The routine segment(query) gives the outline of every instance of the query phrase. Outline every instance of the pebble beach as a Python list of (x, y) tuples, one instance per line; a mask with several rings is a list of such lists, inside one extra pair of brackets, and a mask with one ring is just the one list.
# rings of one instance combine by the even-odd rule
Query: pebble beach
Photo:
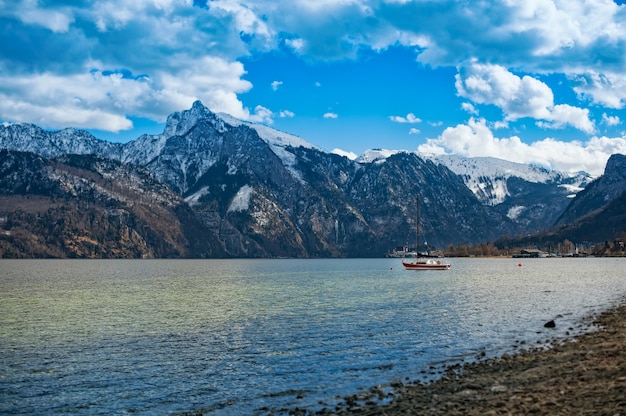
[[(626, 415), (626, 302), (589, 319), (588, 328), (583, 334), (545, 346), (520, 350), (517, 354), (450, 367), (437, 381), (426, 384), (408, 379), (394, 384), (392, 392), (385, 392), (378, 386), (365, 393), (344, 398), (343, 402), (332, 409), (327, 408), (317, 411), (317, 415), (591, 415)], [(300, 415), (311, 414), (305, 410), (293, 409), (289, 414)]]

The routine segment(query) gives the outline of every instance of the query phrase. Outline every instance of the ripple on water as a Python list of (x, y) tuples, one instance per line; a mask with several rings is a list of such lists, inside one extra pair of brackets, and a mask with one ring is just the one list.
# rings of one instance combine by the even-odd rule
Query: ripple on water
[[(134, 412), (138, 414), (167, 413), (201, 410), (209, 414), (248, 414), (262, 408), (272, 412), (285, 406), (314, 408), (332, 403), (337, 396), (351, 394), (409, 376), (435, 377), (442, 365), (513, 351), (517, 347), (564, 335), (585, 316), (611, 306), (625, 294), (624, 259), (539, 259), (526, 261), (522, 269), (511, 259), (453, 259), (452, 271), (433, 273), (407, 272), (396, 266), (397, 259), (341, 260), (133, 261), (3, 261), (0, 292), (0, 414), (20, 414), (73, 412), (90, 415)], [(558, 328), (547, 331), (542, 324), (554, 318)]]

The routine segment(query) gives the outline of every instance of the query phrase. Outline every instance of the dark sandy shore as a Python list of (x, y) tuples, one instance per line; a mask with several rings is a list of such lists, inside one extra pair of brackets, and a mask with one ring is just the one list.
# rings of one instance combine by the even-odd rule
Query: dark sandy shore
[[(380, 388), (374, 388), (365, 393), (345, 398), (343, 403), (334, 408), (317, 411), (317, 415), (535, 415), (626, 415), (626, 303), (594, 318), (589, 332), (571, 339), (553, 344), (549, 349), (544, 348), (522, 351), (518, 354), (450, 368), (440, 380), (427, 384), (406, 382), (395, 384), (393, 393), (384, 393)], [(295, 415), (311, 414), (305, 410), (293, 409), (289, 413)]]

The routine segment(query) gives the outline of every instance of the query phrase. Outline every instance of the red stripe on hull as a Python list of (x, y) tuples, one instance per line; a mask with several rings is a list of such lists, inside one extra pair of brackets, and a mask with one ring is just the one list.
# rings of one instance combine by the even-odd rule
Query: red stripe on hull
[(413, 262), (402, 262), (403, 266), (408, 270), (447, 270), (451, 268), (451, 264), (438, 260), (437, 261)]

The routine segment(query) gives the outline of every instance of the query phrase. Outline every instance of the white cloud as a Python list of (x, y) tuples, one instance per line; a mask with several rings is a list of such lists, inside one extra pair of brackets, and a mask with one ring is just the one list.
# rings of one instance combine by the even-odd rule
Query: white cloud
[(617, 116), (609, 116), (605, 113), (603, 113), (602, 118), (603, 123), (609, 126), (615, 126), (621, 124), (621, 119)]
[(281, 110), (279, 113), (279, 117), (282, 118), (293, 118), (295, 115), (296, 114), (291, 111), (287, 110)]
[(272, 111), (258, 104), (255, 108), (254, 114), (249, 114), (247, 120), (254, 122), (268, 124), (273, 124), (273, 115)]
[(472, 104), (467, 102), (463, 102), (461, 105), (462, 109), (468, 113), (470, 114), (477, 115), (478, 113), (478, 111)]
[(206, 57), (192, 66), (173, 68), (167, 72), (155, 72), (153, 77), (128, 77), (120, 73), (110, 73), (94, 70), (80, 74), (62, 75), (47, 73), (16, 77), (0, 76), (0, 113), (4, 120), (16, 122), (33, 122), (47, 128), (60, 128), (69, 126), (83, 128), (92, 128), (115, 132), (132, 128), (132, 124), (126, 115), (138, 116), (163, 121), (169, 113), (190, 107), (194, 100), (201, 99), (212, 111), (229, 113), (238, 118), (269, 122), (268, 110), (256, 110), (256, 114), (251, 114), (237, 98), (237, 93), (250, 90), (251, 84), (241, 79), (245, 71), (240, 63), (230, 63), (221, 59)]
[(522, 2), (507, 2), (505, 11), (510, 15), (511, 19), (502, 27), (503, 31), (529, 37), (534, 35), (536, 40), (533, 46), (534, 55), (547, 57), (588, 49), (601, 39), (608, 44), (623, 38), (624, 34), (620, 22), (620, 11), (615, 2), (607, 0), (557, 1), (548, 1), (534, 0)]
[(274, 81), (271, 83), (271, 87), (273, 91), (277, 91), (278, 89), (283, 83), (282, 81)]
[(390, 116), (389, 119), (394, 122), (401, 123), (409, 123), (411, 124), (416, 123), (420, 123), (422, 120), (414, 115), (413, 113), (408, 113), (406, 117), (398, 116)]
[(338, 118), (338, 114), (332, 112), (328, 112), (324, 114), (323, 117), (329, 119), (336, 119)]
[(120, 106), (129, 111), (127, 105), (129, 101), (133, 103), (145, 94), (149, 94), (148, 83), (128, 81), (118, 76), (103, 76), (99, 73), (75, 75), (70, 77), (45, 73), (37, 76), (7, 77), (0, 77), (0, 84), (11, 86), (0, 91), (0, 112), (5, 120), (16, 122), (31, 122), (47, 128), (80, 127), (89, 127), (116, 132), (132, 128), (132, 122), (118, 110)]
[[(198, 98), (213, 111), (226, 112), (238, 118), (269, 121), (265, 111), (253, 113), (243, 105), (238, 95), (249, 90), (253, 85), (242, 79), (246, 71), (237, 58), (249, 54), (248, 49), (266, 50), (275, 38), (269, 26), (251, 8), (228, 1), (213, 1), (210, 8), (192, 7), (190, 1), (173, 0), (85, 2), (43, 2), (35, 0), (19, 2), (1, 2), (0, 17), (19, 20), (24, 25), (14, 24), (11, 32), (0, 33), (0, 44), (12, 43), (11, 55), (0, 54), (0, 95), (2, 99), (0, 120), (36, 122), (44, 127), (64, 127), (69, 125), (117, 132), (131, 127), (130, 116), (144, 117), (161, 122), (172, 112), (187, 108)], [(53, 31), (43, 36), (37, 26), (42, 26)], [(126, 76), (134, 73), (142, 76)]]
[(236, 29), (238, 33), (249, 34), (261, 39), (266, 42), (271, 42), (274, 35), (274, 31), (262, 17), (263, 10), (259, 13), (255, 13), (256, 7), (249, 7), (243, 2), (235, 2), (228, 0), (211, 0), (209, 10), (219, 10), (224, 12), (228, 15), (233, 17)]
[(200, 99), (207, 107), (217, 112), (224, 112), (245, 120), (251, 119), (250, 111), (246, 109), (238, 98), (236, 94), (248, 91), (252, 86), (249, 82), (241, 79), (245, 72), (242, 64), (238, 62), (229, 62), (220, 58), (207, 56), (191, 62), (182, 61), (181, 67), (173, 67), (166, 71), (160, 71), (155, 74), (153, 86), (151, 93), (162, 107), (165, 116), (176, 109), (187, 108), (196, 100)]
[(547, 85), (529, 76), (521, 78), (499, 65), (483, 64), (473, 61), (467, 64), (458, 66), (458, 72), (456, 76), (456, 87), (459, 95), (480, 104), (492, 104), (501, 108), (508, 119), (513, 120), (523, 117), (531, 117), (541, 119), (549, 118), (549, 110), (553, 105), (553, 93)]
[(49, 30), (54, 33), (65, 33), (69, 31), (71, 25), (74, 21), (73, 8), (68, 6), (60, 5), (51, 9), (42, 7), (38, 4), (39, 0), (24, 0), (20, 1), (0, 1), (0, 16), (9, 16), (18, 20), (27, 25), (40, 26)]
[(527, 75), (520, 77), (510, 72), (502, 66), (489, 64), (482, 64), (472, 61), (463, 65), (459, 65), (456, 77), (456, 87), (459, 95), (480, 104), (490, 104), (498, 106), (505, 113), (505, 120), (515, 120), (526, 117), (537, 119), (542, 121), (541, 125), (549, 128), (560, 128), (569, 125), (587, 133), (594, 133), (595, 127), (589, 118), (589, 110), (565, 104), (555, 105), (553, 91), (544, 83)]
[(623, 108), (626, 104), (626, 76), (623, 72), (619, 73), (615, 73), (611, 71), (599, 72), (586, 69), (578, 73), (568, 74), (574, 85), (574, 90), (583, 97), (590, 97), (594, 102), (610, 108), (619, 109)]
[[(195, 99), (201, 99), (209, 108), (245, 119), (271, 121), (271, 110), (252, 111), (243, 104), (239, 96), (253, 87), (245, 78), (242, 58), (286, 48), (307, 61), (324, 61), (358, 57), (363, 49), (381, 50), (402, 46), (419, 51), (416, 60), (436, 70), (440, 66), (458, 66), (457, 91), (473, 103), (463, 103), (463, 110), (475, 116), (476, 104), (496, 105), (504, 111), (504, 122), (530, 117), (546, 128), (572, 126), (591, 135), (595, 130), (587, 110), (554, 98), (554, 92), (536, 77), (543, 74), (565, 74), (580, 98), (608, 108), (623, 109), (626, 105), (626, 61), (624, 57), (626, 8), (610, 0), (543, 0), (488, 2), (383, 0), (296, 0), (287, 3), (276, 0), (213, 0), (205, 7), (195, 7), (191, 0), (165, 0), (76, 2), (0, 1), (0, 17), (16, 23), (0, 35), (0, 44), (11, 45), (0, 54), (0, 95), (2, 99), (0, 119), (55, 123), (115, 131), (129, 127), (128, 116), (140, 116), (162, 121), (170, 112), (188, 107)], [(126, 67), (131, 73), (147, 75), (143, 80), (103, 76), (101, 81), (88, 80), (94, 67), (97, 74)], [(54, 122), (51, 118), (57, 108), (66, 108)], [(47, 77), (53, 85), (41, 83)], [(467, 61), (476, 56), (480, 61)]]
[(592, 133), (595, 131), (595, 127), (589, 118), (589, 110), (576, 107), (564, 104), (552, 106), (550, 117), (546, 118), (547, 122), (538, 122), (538, 125), (549, 128), (558, 129), (570, 125), (586, 133)]
[(519, 137), (497, 138), (487, 126), (485, 120), (471, 118), (468, 123), (446, 128), (438, 138), (428, 140), (426, 144), (419, 146), (418, 151), (437, 154), (448, 153), (457, 154), (469, 157), (478, 157), (489, 156), (520, 163), (528, 163), (537, 164), (561, 171), (574, 171), (583, 170), (595, 175), (601, 175), (609, 156), (616, 153), (626, 154), (626, 137), (609, 138), (605, 137), (594, 137), (585, 142), (565, 142), (550, 138), (546, 138), (531, 144), (523, 143)]
[(421, 131), (419, 129), (415, 128), (411, 128), (409, 131), (409, 134), (419, 134)]
[(114, 132), (118, 132), (122, 130), (130, 130), (133, 126), (131, 120), (115, 113), (107, 112), (100, 109), (90, 109), (77, 106), (62, 104), (56, 106), (41, 106), (28, 102), (13, 101), (7, 100), (0, 94), (0, 111), (9, 119), (17, 123), (32, 123), (54, 129), (61, 129), (69, 126), (84, 127), (106, 130)]
[(305, 49), (306, 43), (303, 39), (297, 38), (299, 39), (289, 39), (285, 40), (286, 45), (287, 45), (293, 49), (294, 51), (299, 52), (303, 51)]
[[(24, 10), (19, 17), (24, 23), (40, 25), (54, 32), (61, 33), (67, 32), (74, 19), (68, 10), (63, 11), (47, 12), (40, 9), (33, 8), (28, 10)], [(31, 4), (34, 2), (26, 2)]]

